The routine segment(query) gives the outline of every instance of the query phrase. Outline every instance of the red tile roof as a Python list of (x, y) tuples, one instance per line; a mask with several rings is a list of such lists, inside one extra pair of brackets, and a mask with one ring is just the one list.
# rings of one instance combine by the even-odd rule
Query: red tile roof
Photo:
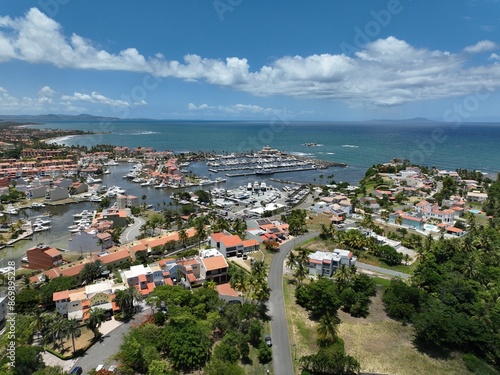
[(218, 256), (207, 258), (203, 258), (202, 261), (204, 264), (207, 271), (220, 269), (222, 268), (226, 268), (229, 266), (228, 265), (224, 257), (225, 256), (220, 255)]

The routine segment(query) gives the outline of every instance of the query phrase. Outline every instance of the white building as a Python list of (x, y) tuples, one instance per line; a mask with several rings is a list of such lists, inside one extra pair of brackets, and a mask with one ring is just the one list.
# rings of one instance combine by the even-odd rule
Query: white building
[(309, 255), (307, 267), (308, 267), (310, 275), (331, 277), (341, 265), (354, 266), (357, 259), (350, 251), (341, 249), (336, 249), (332, 252), (317, 251)]

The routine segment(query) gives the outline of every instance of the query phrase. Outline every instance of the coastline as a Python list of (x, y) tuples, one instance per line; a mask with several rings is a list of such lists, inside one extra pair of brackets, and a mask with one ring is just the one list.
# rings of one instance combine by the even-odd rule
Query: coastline
[(73, 135), (69, 135), (52, 138), (44, 139), (40, 141), (43, 142), (47, 144), (53, 144), (60, 145), (64, 144), (63, 141), (65, 141), (81, 135), (80, 134), (77, 134)]

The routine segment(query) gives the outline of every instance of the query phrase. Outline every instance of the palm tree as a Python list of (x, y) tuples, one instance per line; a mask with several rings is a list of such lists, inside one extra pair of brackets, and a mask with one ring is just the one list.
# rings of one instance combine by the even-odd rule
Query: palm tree
[(124, 314), (127, 313), (129, 307), (131, 303), (130, 301), (130, 297), (126, 292), (125, 290), (120, 290), (116, 291), (114, 300), (113, 300)]
[(349, 273), (346, 265), (344, 264), (342, 264), (336, 271), (334, 277), (338, 283), (341, 287), (342, 288), (349, 280)]
[(87, 327), (94, 333), (94, 338), (98, 337), (100, 333), (99, 328), (106, 318), (106, 314), (104, 309), (100, 308), (92, 308), (89, 317), (86, 323)]
[(205, 218), (200, 216), (201, 217), (198, 217), (195, 223), (196, 236), (198, 240), (199, 244), (198, 248), (201, 248), (201, 243), (202, 239), (206, 239), (207, 233), (205, 226)]
[(327, 313), (321, 317), (318, 323), (317, 332), (319, 337), (321, 341), (331, 343), (337, 339), (338, 335), (338, 327), (339, 321), (338, 317), (334, 316), (329, 313)]
[(81, 336), (81, 329), (79, 321), (75, 319), (70, 319), (65, 322), (65, 335), (66, 337), (71, 336), (72, 339), (73, 353), (76, 351), (75, 342), (75, 337), (77, 337)]
[(131, 312), (133, 309), (133, 305), (135, 301), (142, 301), (143, 299), (143, 297), (141, 293), (137, 288), (133, 286), (129, 286), (129, 288), (125, 290), (129, 298), (130, 304), (129, 308), (130, 308)]
[(294, 269), (297, 265), (297, 258), (294, 252), (292, 251), (291, 250), (287, 257), (286, 264), (287, 267), (291, 269)]
[(299, 262), (297, 265), (296, 270), (295, 268), (294, 276), (298, 282), (299, 286), (302, 285), (303, 280), (305, 279), (308, 274), (308, 269), (304, 264)]
[(183, 228), (178, 231), (179, 242), (180, 241), (183, 247), (185, 247), (185, 245), (188, 239), (188, 237), (186, 229)]

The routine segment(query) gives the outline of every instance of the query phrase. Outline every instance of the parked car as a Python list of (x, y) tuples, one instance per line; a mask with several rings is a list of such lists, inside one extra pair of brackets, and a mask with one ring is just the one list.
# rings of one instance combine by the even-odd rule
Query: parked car
[(243, 254), (242, 258), (243, 260), (247, 260), (248, 259), (248, 255), (246, 253), (244, 254)]
[(241, 305), (242, 304), (240, 300), (231, 300), (227, 302), (230, 304), (237, 304)]
[(113, 365), (111, 366), (110, 366), (108, 370), (109, 372), (114, 374), (114, 372), (115, 374), (117, 370), (117, 366)]
[(272, 346), (272, 342), (270, 334), (266, 334), (265, 337), (265, 342), (268, 347), (271, 347)]
[(104, 365), (100, 364), (96, 367), (95, 371), (97, 372), (104, 369)]
[(83, 373), (83, 369), (79, 366), (76, 366), (78, 367), (74, 367), (71, 371), (70, 374), (82, 375), (81, 374)]

